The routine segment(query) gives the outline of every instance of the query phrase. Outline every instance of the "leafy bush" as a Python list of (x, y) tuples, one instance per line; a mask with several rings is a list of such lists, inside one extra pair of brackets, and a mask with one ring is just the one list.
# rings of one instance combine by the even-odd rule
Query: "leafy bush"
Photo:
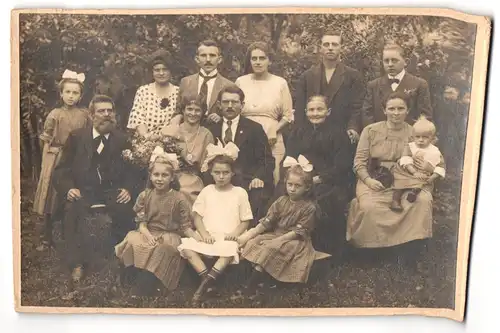
[[(20, 71), (22, 154), (23, 173), (38, 175), (40, 155), (37, 138), (46, 116), (58, 101), (57, 83), (66, 68), (86, 74), (86, 89), (82, 102), (87, 105), (94, 91), (110, 94), (115, 99), (121, 119), (126, 119), (136, 90), (139, 86), (152, 80), (148, 65), (148, 57), (155, 51), (161, 48), (171, 52), (174, 65), (173, 81), (176, 85), (182, 77), (196, 71), (194, 56), (199, 41), (208, 37), (216, 40), (222, 45), (224, 61), (220, 69), (225, 76), (233, 80), (242, 75), (245, 50), (252, 41), (261, 40), (269, 42), (277, 52), (272, 65), (273, 72), (286, 78), (293, 90), (297, 79), (304, 70), (318, 61), (317, 48), (320, 33), (325, 28), (337, 28), (343, 32), (343, 60), (349, 65), (361, 71), (367, 81), (381, 75), (381, 49), (385, 41), (393, 40), (408, 49), (409, 71), (425, 78), (429, 83), (436, 112), (441, 114), (437, 121), (445, 125), (452, 120), (463, 119), (464, 112), (442, 111), (450, 105), (442, 101), (451, 99), (468, 109), (467, 93), (470, 93), (475, 26), (450, 19), (436, 17), (344, 15), (253, 14), (241, 15), (111, 15), (23, 14), (20, 18)], [(463, 141), (452, 143), (463, 151)], [(453, 89), (459, 93), (442, 95)]]

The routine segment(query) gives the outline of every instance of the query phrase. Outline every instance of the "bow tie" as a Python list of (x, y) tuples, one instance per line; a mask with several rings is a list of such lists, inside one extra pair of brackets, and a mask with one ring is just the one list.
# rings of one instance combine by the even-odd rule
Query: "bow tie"
[(199, 75), (206, 81), (213, 79), (217, 77), (217, 74), (212, 75), (212, 76), (202, 74), (204, 73), (199, 72)]
[(389, 81), (391, 85), (395, 83), (398, 84), (400, 83), (400, 80), (396, 78), (389, 78)]
[(100, 135), (96, 137), (93, 139), (97, 142), (101, 141), (104, 142), (107, 140), (105, 136), (104, 135)]

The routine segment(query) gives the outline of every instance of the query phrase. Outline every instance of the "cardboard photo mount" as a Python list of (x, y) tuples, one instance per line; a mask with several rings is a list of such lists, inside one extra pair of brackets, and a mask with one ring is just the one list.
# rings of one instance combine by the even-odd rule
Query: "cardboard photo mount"
[[(471, 234), (477, 187), (483, 118), (485, 109), (486, 87), (490, 43), (491, 21), (488, 17), (468, 14), (450, 9), (432, 8), (329, 8), (272, 7), (268, 8), (208, 8), (184, 9), (14, 9), (11, 14), (11, 61), (12, 111), (11, 116), (12, 160), (12, 185), (14, 277), (15, 310), (19, 312), (34, 313), (98, 313), (121, 314), (191, 314), (221, 316), (368, 316), (393, 315), (416, 315), (447, 318), (458, 321), (463, 321), (465, 312), (467, 275)], [(20, 73), (19, 14), (44, 14), (151, 15), (180, 14), (271, 14), (281, 13), (292, 14), (342, 14), (435, 16), (451, 18), (478, 25), (476, 33), (471, 97), (468, 118), (460, 206), (456, 274), (455, 309), (423, 308), (295, 308), (229, 309), (203, 309), (111, 308), (44, 307), (21, 306), (21, 261), (20, 192)]]

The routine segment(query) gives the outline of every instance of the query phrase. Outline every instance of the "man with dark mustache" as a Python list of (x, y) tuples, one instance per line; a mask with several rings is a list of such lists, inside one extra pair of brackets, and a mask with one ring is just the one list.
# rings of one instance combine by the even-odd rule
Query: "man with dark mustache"
[[(225, 87), (219, 92), (218, 99), (218, 103), (221, 107), (222, 122), (214, 123), (206, 126), (212, 133), (215, 139), (224, 144), (232, 142), (239, 148), (238, 158), (236, 159), (233, 170), (235, 174), (232, 181), (233, 185), (243, 187), (248, 193), (253, 215), (255, 222), (266, 214), (268, 203), (271, 197), (274, 185), (273, 180), (273, 174), (275, 163), (267, 137), (262, 126), (258, 123), (242, 116), (241, 114), (245, 101), (245, 96), (243, 91), (233, 83), (232, 85)], [(213, 178), (207, 173), (205, 176), (205, 184), (213, 183)]]
[(91, 207), (97, 205), (105, 205), (106, 209), (112, 220), (111, 235), (113, 245), (121, 241), (128, 231), (134, 229), (131, 191), (134, 185), (134, 180), (131, 176), (130, 167), (124, 160), (122, 156), (122, 151), (130, 147), (126, 136), (116, 129), (116, 113), (113, 101), (110, 97), (103, 95), (95, 95), (90, 103), (89, 108), (92, 121), (92, 125), (72, 132), (63, 148), (61, 161), (56, 168), (54, 174), (55, 187), (59, 194), (66, 199), (65, 205), (64, 228), (68, 246), (67, 253), (67, 258), (72, 269), (72, 277), (74, 282), (79, 282), (83, 275), (83, 269), (88, 263), (87, 255), (91, 249), (84, 243), (87, 227), (87, 218)]
[[(206, 40), (199, 43), (195, 60), (199, 68), (199, 72), (195, 74), (185, 77), (181, 81), (179, 87), (178, 101), (177, 104), (180, 108), (181, 102), (185, 96), (200, 96), (206, 106), (204, 109), (204, 124), (217, 123), (221, 120), (218, 103), (216, 103), (218, 94), (221, 89), (233, 83), (218, 72), (218, 65), (222, 62), (221, 49), (215, 41), (211, 40)], [(171, 122), (178, 123), (182, 120), (182, 112), (179, 108)]]

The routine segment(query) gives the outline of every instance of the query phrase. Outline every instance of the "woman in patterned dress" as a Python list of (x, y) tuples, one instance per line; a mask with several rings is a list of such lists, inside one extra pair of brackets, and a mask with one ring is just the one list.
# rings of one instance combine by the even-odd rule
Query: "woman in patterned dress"
[(151, 66), (154, 82), (139, 87), (136, 93), (132, 109), (129, 118), (127, 127), (139, 135), (147, 138), (152, 137), (156, 137), (161, 129), (166, 125), (168, 125), (176, 109), (176, 104), (179, 88), (171, 83), (170, 56), (168, 52), (160, 50), (152, 56)]
[(285, 153), (285, 147), (282, 132), (288, 124), (293, 121), (292, 106), (292, 98), (287, 81), (283, 78), (270, 73), (268, 68), (271, 63), (271, 50), (267, 44), (262, 42), (256, 42), (249, 46), (246, 56), (245, 67), (246, 75), (240, 77), (234, 82), (244, 91), (245, 97), (245, 104), (241, 115), (261, 124), (268, 138), (275, 161), (275, 167), (273, 176), (276, 185), (280, 179), (279, 175), (280, 165)]

